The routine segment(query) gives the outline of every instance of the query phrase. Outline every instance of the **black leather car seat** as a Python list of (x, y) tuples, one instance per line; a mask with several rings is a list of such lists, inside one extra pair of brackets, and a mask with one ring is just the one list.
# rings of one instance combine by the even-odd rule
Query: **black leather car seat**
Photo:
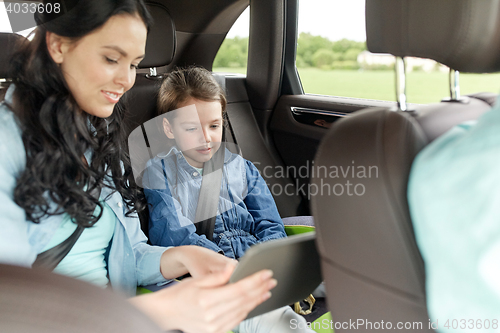
[[(372, 324), (358, 328), (366, 332), (375, 331), (380, 332), (393, 331), (398, 323), (422, 323), (420, 328), (413, 326), (410, 330), (421, 332), (433, 332), (429, 325), (426, 303), (424, 263), (416, 244), (406, 196), (408, 177), (413, 159), (424, 146), (458, 123), (476, 118), (490, 108), (494, 95), (482, 94), (427, 106), (409, 112), (397, 111), (386, 108), (373, 108), (359, 111), (335, 123), (324, 138), (317, 152), (315, 166), (353, 168), (342, 178), (316, 177), (311, 181), (319, 187), (351, 184), (351, 196), (346, 193), (338, 196), (318, 195), (312, 198), (312, 207), (317, 229), (317, 244), (328, 295), (328, 303), (334, 322), (364, 321)], [(496, 0), (366, 0), (367, 47), (370, 51), (389, 53), (399, 57), (414, 56), (434, 59), (456, 70), (478, 73), (500, 71), (500, 2)], [(391, 323), (392, 327), (375, 329), (374, 324), (382, 321)], [(335, 328), (336, 333), (345, 332), (350, 328)], [(362, 178), (364, 169), (366, 178)]]
[(129, 133), (138, 126), (151, 119), (157, 116), (157, 95), (163, 74), (157, 72), (157, 68), (168, 65), (172, 62), (175, 53), (176, 43), (176, 34), (174, 22), (166, 7), (160, 4), (152, 2), (146, 2), (147, 6), (153, 18), (154, 22), (149, 32), (147, 39), (145, 57), (139, 65), (139, 69), (146, 69), (136, 73), (136, 80), (134, 85), (125, 95), (128, 111), (126, 121), (126, 131)]
[(26, 40), (26, 38), (20, 35), (13, 33), (0, 33), (0, 43), (1, 47), (0, 58), (0, 95), (1, 97), (8, 84), (9, 79), (9, 62), (12, 55), (15, 50), (16, 46)]

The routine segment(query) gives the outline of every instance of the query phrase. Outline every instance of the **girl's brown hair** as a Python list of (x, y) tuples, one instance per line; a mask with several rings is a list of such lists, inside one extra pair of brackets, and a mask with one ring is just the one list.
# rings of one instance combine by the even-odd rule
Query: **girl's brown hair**
[(158, 102), (158, 114), (160, 115), (178, 109), (180, 105), (190, 98), (206, 101), (219, 101), (221, 104), (223, 116), (226, 108), (227, 101), (223, 90), (214, 77), (208, 70), (200, 67), (189, 67), (179, 69), (169, 73), (162, 83), (159, 91)]

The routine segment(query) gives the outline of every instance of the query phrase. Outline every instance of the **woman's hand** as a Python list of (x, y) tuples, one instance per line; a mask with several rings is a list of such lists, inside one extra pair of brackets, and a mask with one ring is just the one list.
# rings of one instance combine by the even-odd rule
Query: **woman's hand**
[(213, 273), (223, 271), (226, 267), (228, 265), (236, 266), (237, 261), (200, 246), (190, 245), (186, 246), (181, 246), (169, 249), (163, 253), (160, 264), (163, 276), (168, 279), (181, 276), (189, 272), (194, 277), (201, 277)]
[(224, 270), (197, 278), (188, 278), (175, 285), (154, 293), (147, 294), (136, 297), (130, 300), (131, 303), (157, 323), (164, 330), (180, 329), (186, 333), (224, 333), (233, 328), (243, 320), (252, 309), (270, 297), (269, 290), (276, 286), (276, 280), (272, 279), (272, 272), (265, 270), (254, 274), (233, 284), (227, 284), (234, 269), (234, 265), (227, 265)]

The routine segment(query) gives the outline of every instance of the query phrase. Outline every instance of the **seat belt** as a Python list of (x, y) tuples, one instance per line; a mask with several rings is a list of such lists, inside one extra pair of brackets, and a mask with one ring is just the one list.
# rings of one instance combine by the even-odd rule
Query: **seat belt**
[(73, 233), (65, 240), (61, 243), (41, 253), (37, 256), (35, 261), (32, 266), (34, 268), (43, 268), (52, 271), (64, 258), (70, 251), (84, 230), (85, 228), (78, 224), (77, 227)]
[(202, 182), (199, 194), (197, 207), (195, 217), (195, 221), (196, 231), (199, 236), (204, 235), (211, 241), (213, 240), (213, 236), (220, 194), (224, 159), (225, 153), (225, 147), (224, 143), (221, 143), (219, 148), (212, 158), (208, 161), (204, 163)]
[[(78, 224), (77, 227), (73, 233), (65, 240), (61, 243), (43, 252), (38, 254), (35, 261), (32, 265), (33, 268), (41, 268), (53, 271), (57, 266), (65, 257), (71, 250), (81, 235), (85, 228)], [(91, 193), (95, 198), (99, 198), (100, 196), (101, 189), (96, 189)]]
[[(222, 138), (219, 149), (209, 161), (204, 163), (202, 182), (198, 199), (198, 203), (195, 215), (195, 219), (196, 233), (199, 235), (205, 235), (208, 240), (213, 241), (213, 236), (220, 194), (223, 168), (225, 153), (226, 129), (224, 125), (223, 129)], [(226, 91), (225, 76), (213, 73), (214, 78), (221, 87), (223, 91)], [(223, 122), (227, 122), (226, 118)]]

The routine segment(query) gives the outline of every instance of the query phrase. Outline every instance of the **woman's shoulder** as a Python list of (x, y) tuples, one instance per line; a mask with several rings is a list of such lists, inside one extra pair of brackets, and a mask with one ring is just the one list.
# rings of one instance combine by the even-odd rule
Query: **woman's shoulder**
[(5, 101), (0, 103), (0, 155), (3, 161), (9, 160), (15, 162), (15, 166), (20, 167), (25, 163), (25, 151), (22, 139), (22, 132), (19, 126), (18, 120), (13, 112), (7, 104), (12, 100), (8, 98), (9, 94), (12, 90), (9, 88)]
[(22, 135), (21, 130), (19, 126), (18, 121), (15, 115), (5, 103), (0, 103), (0, 143), (5, 149), (14, 151), (20, 148), (17, 146), (21, 145), (23, 148), (23, 154), (24, 152), (24, 146), (22, 142)]
[(15, 133), (21, 136), (21, 131), (18, 122), (18, 120), (10, 106), (12, 104), (14, 91), (15, 89), (14, 85), (11, 85), (6, 92), (4, 100), (0, 102), (0, 134), (11, 135), (11, 133)]
[(0, 128), (1, 134), (5, 136), (9, 136), (13, 133), (20, 135), (21, 133), (19, 126), (18, 121), (15, 115), (10, 108), (4, 101), (0, 105)]

